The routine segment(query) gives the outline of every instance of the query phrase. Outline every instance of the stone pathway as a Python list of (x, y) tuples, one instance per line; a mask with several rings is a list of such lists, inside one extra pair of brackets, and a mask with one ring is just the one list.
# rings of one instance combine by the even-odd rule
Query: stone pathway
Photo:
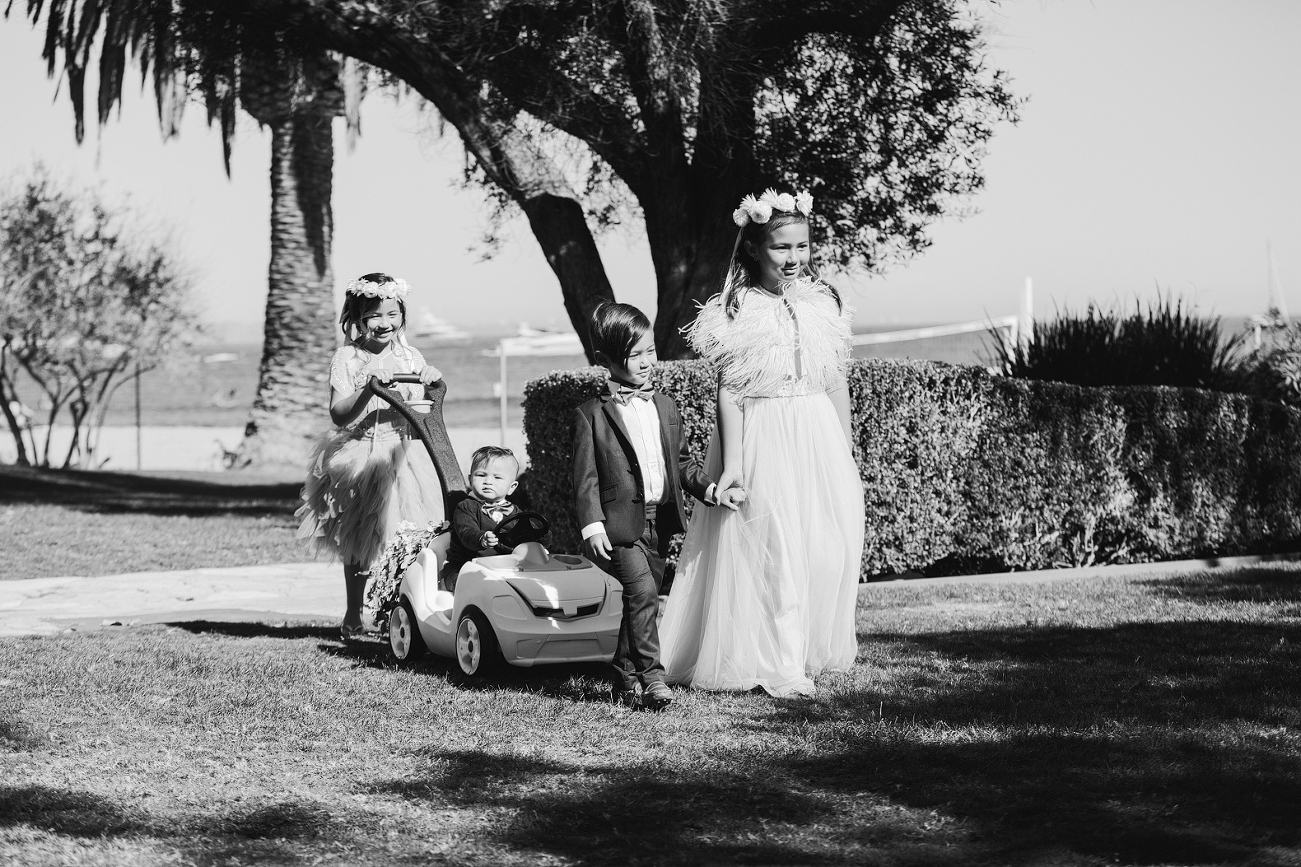
[(278, 619), (341, 618), (345, 604), (342, 568), (336, 563), (313, 562), (259, 566), (136, 573), (99, 577), (66, 577), (0, 581), (0, 637), (57, 633), (71, 629), (81, 631), (117, 624), (206, 620), (230, 621)]
[[(231, 621), (341, 618), (345, 605), (341, 566), (332, 563), (315, 562), (258, 566), (136, 573), (102, 577), (67, 577), (0, 581), (0, 637), (50, 634), (136, 624), (200, 620)], [(1121, 577), (1129, 575), (1173, 576), (1193, 572), (1222, 571), (1275, 562), (1301, 562), (1301, 554), (1281, 554), (1024, 572), (896, 580), (860, 585), (877, 590), (919, 584), (948, 583), (1022, 583), (1095, 577)]]

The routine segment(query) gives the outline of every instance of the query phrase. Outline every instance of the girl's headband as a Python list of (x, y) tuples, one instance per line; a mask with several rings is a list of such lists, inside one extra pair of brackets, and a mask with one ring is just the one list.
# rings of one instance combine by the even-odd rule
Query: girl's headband
[(355, 295), (386, 300), (391, 298), (404, 299), (409, 291), (409, 284), (401, 278), (396, 278), (382, 282), (378, 282), (360, 278), (350, 282), (345, 289), (346, 294)]
[(793, 195), (785, 193), (780, 194), (770, 188), (759, 197), (748, 195), (740, 201), (740, 205), (733, 213), (733, 222), (742, 229), (749, 223), (766, 224), (775, 212), (798, 213), (807, 218), (811, 213), (813, 198), (807, 191)]

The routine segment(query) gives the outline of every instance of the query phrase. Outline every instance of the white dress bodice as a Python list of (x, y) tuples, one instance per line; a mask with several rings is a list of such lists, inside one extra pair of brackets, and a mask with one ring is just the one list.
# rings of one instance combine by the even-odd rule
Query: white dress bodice
[[(337, 349), (331, 361), (330, 385), (341, 395), (351, 394), (365, 385), (375, 370), (387, 369), (397, 373), (419, 373), (426, 363), (420, 351), (406, 344), (393, 343), (384, 352), (373, 354), (352, 342)], [(373, 397), (367, 402), (364, 412), (347, 426), (359, 430), (374, 429), (379, 434), (392, 429), (403, 430), (406, 426), (405, 421), (383, 398)], [(407, 402), (423, 397), (423, 386), (418, 384), (395, 384), (395, 388)]]

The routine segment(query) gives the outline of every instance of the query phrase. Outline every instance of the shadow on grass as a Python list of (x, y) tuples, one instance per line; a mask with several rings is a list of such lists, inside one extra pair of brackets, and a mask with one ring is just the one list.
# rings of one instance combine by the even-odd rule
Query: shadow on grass
[[(670, 747), (570, 759), (571, 753), (518, 755), (486, 749), (413, 749), (413, 771), (366, 784), (362, 792), (468, 811), (479, 820), (463, 842), (469, 852), (611, 864), (641, 863), (1138, 864), (1295, 864), (1301, 849), (1295, 806), (1301, 799), (1301, 624), (1206, 620), (1125, 624), (1110, 628), (1053, 627), (867, 636), (854, 680), (829, 678), (818, 698), (796, 701), (753, 700), (708, 736), (680, 735), (672, 720), (691, 702), (670, 710), (659, 724)], [(0, 784), (0, 827), (27, 824), (72, 836), (193, 835), (184, 846), (251, 855), (279, 840), (355, 840), (366, 832), (307, 804), (288, 803), (180, 819), (173, 822), (84, 793)], [(510, 672), (480, 688), (546, 690), (590, 679), (587, 666)], [(322, 650), (390, 668), (383, 645), (322, 643)], [(413, 670), (452, 679), (452, 661), (431, 659)], [(260, 634), (316, 639), (291, 627), (263, 627)], [(644, 732), (628, 742), (647, 744)]]
[(486, 692), (509, 690), (580, 702), (609, 702), (611, 679), (609, 666), (597, 663), (560, 664), (525, 668), (502, 665), (492, 672), (472, 679), (462, 673), (454, 660), (428, 653), (412, 663), (400, 663), (391, 655), (387, 642), (375, 636), (346, 642), (341, 640), (338, 626), (313, 623), (289, 623), (279, 624), (251, 621), (173, 621), (167, 625), (195, 634), (218, 635), (236, 638), (268, 638), (284, 640), (318, 640), (320, 652), (369, 668), (383, 670), (404, 669), (416, 674), (438, 677), (461, 689)]
[(92, 838), (132, 836), (227, 838), (250, 840), (304, 840), (328, 835), (333, 824), (330, 814), (315, 805), (283, 802), (248, 808), (239, 807), (199, 816), (163, 817), (138, 807), (123, 807), (101, 794), (37, 785), (15, 787), (0, 785), (0, 828), (24, 825), (67, 836)]
[(776, 702), (744, 723), (744, 744), (770, 743), (781, 748), (685, 745), (680, 762), (617, 756), (601, 767), (482, 751), (432, 750), (418, 753), (420, 773), (379, 783), (369, 791), (476, 809), (508, 808), (509, 821), (486, 832), (511, 849), (597, 863), (804, 863), (841, 862), (1002, 864), (1123, 862), (1133, 864), (1294, 863), (1301, 841), (1295, 804), (1301, 803), (1301, 650), (1297, 626), (1214, 622), (1130, 624), (1108, 629), (1068, 628), (873, 636), (867, 664), (887, 673), (875, 688), (827, 692), (812, 700)]
[(612, 673), (608, 665), (597, 663), (551, 664), (527, 668), (499, 664), (488, 672), (473, 678), (464, 674), (454, 659), (442, 657), (428, 652), (415, 661), (400, 663), (391, 654), (386, 641), (354, 641), (345, 643), (321, 645), (319, 649), (324, 653), (351, 660), (366, 667), (388, 670), (399, 668), (415, 674), (438, 677), (462, 690), (480, 692), (512, 691), (582, 702), (609, 702)]
[[(1301, 572), (1263, 565), (1221, 573), (1200, 573), (1191, 576), (1144, 582), (1156, 594), (1162, 597), (1211, 604), (1236, 603), (1267, 603), (1288, 602), (1301, 606)], [(1294, 606), (1284, 612), (1293, 615), (1298, 613)]]
[(179, 473), (164, 475), (99, 471), (57, 470), (4, 466), (0, 468), (0, 504), (58, 505), (90, 512), (117, 513), (141, 513), (198, 517), (217, 514), (240, 514), (257, 516), (291, 515), (299, 505), (300, 482), (250, 476), (239, 473)]
[(741, 863), (784, 864), (829, 863), (842, 860), (829, 851), (819, 854), (797, 844), (781, 842), (773, 825), (809, 826), (832, 817), (834, 811), (817, 794), (797, 791), (776, 775), (748, 773), (748, 769), (694, 771), (648, 766), (629, 756), (627, 763), (594, 769), (553, 761), (475, 751), (428, 750), (421, 753), (430, 771), (411, 778), (383, 782), (365, 790), (369, 794), (387, 794), (436, 806), (484, 809), (512, 817), (489, 832), (495, 843), (526, 854), (544, 852), (580, 863)]
[(312, 639), (322, 641), (340, 641), (340, 629), (337, 624), (323, 625), (315, 622), (275, 624), (255, 621), (216, 621), (194, 620), (169, 622), (165, 625), (196, 634), (218, 635), (236, 638), (269, 638), (285, 640)]

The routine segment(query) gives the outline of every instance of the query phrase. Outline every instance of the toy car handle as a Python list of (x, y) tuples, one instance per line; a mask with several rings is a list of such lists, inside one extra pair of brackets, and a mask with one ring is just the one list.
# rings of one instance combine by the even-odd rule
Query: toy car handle
[[(449, 439), (443, 416), (443, 404), (447, 389), (446, 383), (441, 379), (426, 386), (426, 393), (431, 402), (429, 412), (425, 414), (415, 412), (403, 399), (397, 391), (381, 383), (377, 377), (372, 376), (369, 381), (370, 390), (388, 403), (406, 419), (422, 442), (437, 470), (443, 490), (446, 513), (450, 519), (453, 494), (464, 494), (467, 489), (464, 476)], [(395, 374), (392, 379), (393, 383), (420, 384), (421, 380), (417, 374)]]

